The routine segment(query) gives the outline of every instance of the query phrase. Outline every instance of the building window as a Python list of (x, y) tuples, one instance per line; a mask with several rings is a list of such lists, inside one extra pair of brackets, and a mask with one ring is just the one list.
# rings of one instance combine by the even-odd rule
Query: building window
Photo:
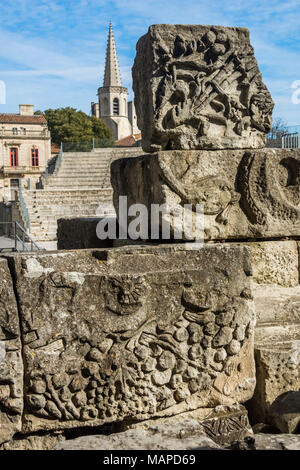
[(22, 127), (24, 128), (21, 128), (22, 134), (25, 135), (26, 135), (26, 128)]
[(113, 103), (113, 115), (119, 115), (119, 102), (118, 98), (114, 98)]
[(10, 186), (15, 188), (18, 187), (19, 183), (19, 180), (17, 179), (11, 179), (10, 182)]
[(17, 135), (18, 133), (18, 129), (14, 127), (15, 128), (12, 128), (13, 135)]
[(10, 148), (10, 163), (12, 167), (17, 167), (18, 165), (18, 148)]
[(39, 165), (39, 150), (36, 148), (32, 148), (31, 151), (31, 165), (34, 167), (38, 167)]

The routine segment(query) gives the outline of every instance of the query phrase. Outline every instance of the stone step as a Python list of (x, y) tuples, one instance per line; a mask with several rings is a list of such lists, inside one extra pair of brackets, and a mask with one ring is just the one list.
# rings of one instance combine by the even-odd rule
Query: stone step
[(67, 152), (63, 153), (61, 165), (57, 173), (49, 175), (43, 190), (24, 190), (23, 194), (29, 214), (31, 223), (31, 233), (34, 240), (55, 243), (57, 228), (57, 219), (67, 217), (96, 217), (102, 205), (112, 204), (113, 191), (110, 182), (110, 168), (111, 162), (117, 159), (136, 156), (144, 153), (141, 148), (126, 149), (109, 148), (111, 149), (98, 149), (94, 152)]
[(95, 206), (103, 203), (107, 203), (108, 200), (111, 200), (110, 196), (105, 197), (95, 198), (74, 198), (73, 200), (63, 199), (54, 199), (50, 202), (46, 200), (42, 200), (37, 202), (34, 201), (33, 203), (27, 205), (27, 207), (32, 209), (32, 211), (37, 211), (41, 209), (47, 208), (51, 209), (54, 207), (60, 206), (64, 207), (69, 205), (78, 206)]
[(104, 192), (108, 192), (112, 193), (112, 188), (108, 187), (104, 188), (100, 188), (102, 189), (100, 190), (97, 188), (86, 188), (84, 191), (83, 189), (79, 190), (74, 190), (70, 189), (63, 191), (65, 190), (57, 190), (52, 188), (49, 190), (39, 190), (31, 192), (27, 191), (24, 191), (23, 194), (24, 198), (39, 197), (46, 197), (58, 195), (69, 196), (73, 197), (77, 194), (99, 194)]
[(85, 191), (81, 190), (78, 190), (72, 194), (57, 190), (55, 193), (50, 192), (50, 191), (44, 194), (40, 194), (32, 196), (24, 196), (25, 201), (32, 202), (37, 201), (39, 202), (43, 200), (51, 200), (56, 199), (73, 200), (82, 198), (87, 199), (93, 198), (97, 198), (101, 199), (102, 196), (108, 196), (112, 195), (112, 189), (102, 190), (102, 189), (91, 192), (87, 189)]
[(64, 186), (66, 189), (69, 185), (74, 187), (79, 186), (83, 186), (87, 189), (90, 187), (97, 188), (98, 186), (100, 190), (102, 186), (101, 183), (102, 183), (100, 178), (100, 180), (95, 179), (88, 181), (86, 179), (74, 178), (71, 178), (67, 179), (57, 180), (54, 182), (49, 183), (48, 188), (50, 189), (53, 187), (62, 187), (63, 190)]
[(72, 171), (68, 170), (60, 172), (59, 174), (52, 177), (50, 177), (48, 181), (51, 181), (58, 178), (68, 177), (72, 176), (89, 177), (92, 175), (97, 174), (102, 175), (106, 172), (107, 165), (103, 165), (103, 167), (96, 168), (92, 168), (88, 171), (81, 171), (79, 168), (77, 172), (76, 170), (72, 169)]

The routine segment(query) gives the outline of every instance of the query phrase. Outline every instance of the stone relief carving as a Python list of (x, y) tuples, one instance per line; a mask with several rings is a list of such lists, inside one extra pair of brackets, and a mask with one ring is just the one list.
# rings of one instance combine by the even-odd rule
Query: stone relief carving
[[(148, 33), (139, 40), (137, 47), (137, 54), (133, 71), (135, 98), (139, 126), (142, 130), (144, 151), (149, 151), (182, 149), (213, 148), (238, 148), (263, 147), (264, 135), (271, 130), (273, 102), (269, 93), (262, 81), (247, 30), (240, 28), (170, 25), (156, 25), (150, 27)], [(153, 114), (146, 117), (145, 106), (147, 92), (142, 84), (146, 82), (146, 77), (150, 83), (148, 91)], [(151, 136), (147, 126), (154, 127)]]
[(263, 225), (270, 223), (272, 220), (276, 222), (296, 224), (300, 219), (300, 157), (297, 153), (286, 155), (278, 153), (271, 158), (266, 154), (258, 154), (247, 152), (244, 156), (241, 163), (240, 184), (240, 190), (242, 195), (241, 202), (242, 207), (252, 224)]
[(188, 204), (192, 204), (192, 210), (195, 211), (197, 204), (202, 206), (205, 215), (215, 216), (216, 230), (218, 230), (217, 224), (227, 224), (231, 206), (239, 202), (240, 196), (234, 189), (233, 184), (229, 182), (226, 178), (215, 175), (211, 175), (202, 177), (199, 175), (198, 162), (196, 158), (189, 158), (188, 154), (183, 157), (184, 162), (181, 169), (175, 168), (174, 164), (165, 161), (162, 155), (158, 154), (158, 162), (161, 173), (160, 175), (162, 179), (169, 187), (173, 191), (181, 198), (180, 205)]
[(105, 291), (106, 307), (113, 312), (123, 315), (128, 315), (134, 313), (143, 305), (143, 299), (147, 288), (144, 279), (140, 277), (133, 279), (128, 276), (121, 276), (105, 280), (103, 284), (103, 290)]
[(217, 406), (208, 417), (201, 422), (201, 424), (207, 435), (213, 439), (216, 442), (223, 444), (227, 441), (232, 441), (237, 439), (241, 439), (250, 432), (251, 429), (246, 409), (239, 405), (234, 405), (230, 407)]
[[(216, 308), (216, 293), (208, 290), (199, 273), (191, 273), (179, 290), (179, 303), (172, 314), (173, 322), (164, 326), (153, 314), (135, 328), (109, 332), (99, 341), (80, 337), (69, 342), (63, 336), (54, 343), (29, 349), (27, 355), (56, 354), (60, 366), (55, 365), (46, 372), (43, 368), (32, 368), (27, 378), (26, 413), (43, 419), (64, 422), (75, 420), (86, 421), (99, 420), (103, 422), (117, 420), (130, 416), (141, 419), (158, 413), (184, 401), (193, 395), (209, 391), (214, 385), (217, 377), (222, 372), (231, 378), (236, 372), (231, 360), (236, 357), (241, 368), (240, 354), (253, 333), (251, 315), (245, 312), (246, 305), (243, 299), (237, 299), (220, 309)], [(106, 277), (101, 283), (101, 291), (105, 290), (105, 305), (111, 315), (133, 317), (150, 294), (142, 275), (133, 280), (131, 275)], [(232, 389), (226, 395), (232, 395), (237, 391)], [(239, 380), (234, 384), (237, 389), (240, 385)], [(218, 383), (215, 390), (220, 388)]]

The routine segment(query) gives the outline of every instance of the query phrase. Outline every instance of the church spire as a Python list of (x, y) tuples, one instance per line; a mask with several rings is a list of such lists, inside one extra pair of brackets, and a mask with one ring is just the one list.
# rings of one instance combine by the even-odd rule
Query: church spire
[(122, 87), (120, 73), (118, 64), (116, 48), (112, 27), (111, 21), (109, 27), (109, 32), (107, 44), (106, 59), (105, 67), (104, 80), (103, 86), (106, 87), (113, 86), (117, 86)]

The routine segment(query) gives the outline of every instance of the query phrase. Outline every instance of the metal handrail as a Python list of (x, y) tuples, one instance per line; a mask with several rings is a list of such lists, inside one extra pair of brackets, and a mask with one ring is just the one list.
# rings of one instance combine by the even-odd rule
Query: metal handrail
[[(41, 249), (28, 233), (26, 231), (22, 225), (19, 222), (15, 221), (15, 226), (19, 228), (21, 230), (22, 234), (26, 236), (26, 237), (29, 241), (31, 246), (31, 248), (34, 246), (38, 251), (41, 250)], [(33, 251), (32, 249), (30, 250)]]
[(27, 208), (26, 203), (23, 196), (22, 187), (22, 179), (19, 178), (18, 193), (18, 197), (20, 205), (21, 212), (22, 218), (24, 221), (27, 229), (30, 231), (30, 220), (29, 213)]
[[(22, 225), (19, 222), (15, 221), (13, 222), (0, 222), (0, 226), (3, 225), (13, 227), (13, 231), (9, 230), (3, 235), (14, 240), (14, 244), (13, 251), (39, 251), (42, 249), (38, 245), (26, 231)], [(22, 250), (18, 249), (18, 242), (21, 244)], [(0, 248), (0, 251), (7, 248)], [(30, 247), (27, 246), (29, 243)], [(18, 232), (19, 229), (19, 234)]]
[(54, 174), (57, 174), (61, 166), (63, 153), (63, 144), (61, 143), (60, 147), (60, 151), (57, 158), (55, 165)]

